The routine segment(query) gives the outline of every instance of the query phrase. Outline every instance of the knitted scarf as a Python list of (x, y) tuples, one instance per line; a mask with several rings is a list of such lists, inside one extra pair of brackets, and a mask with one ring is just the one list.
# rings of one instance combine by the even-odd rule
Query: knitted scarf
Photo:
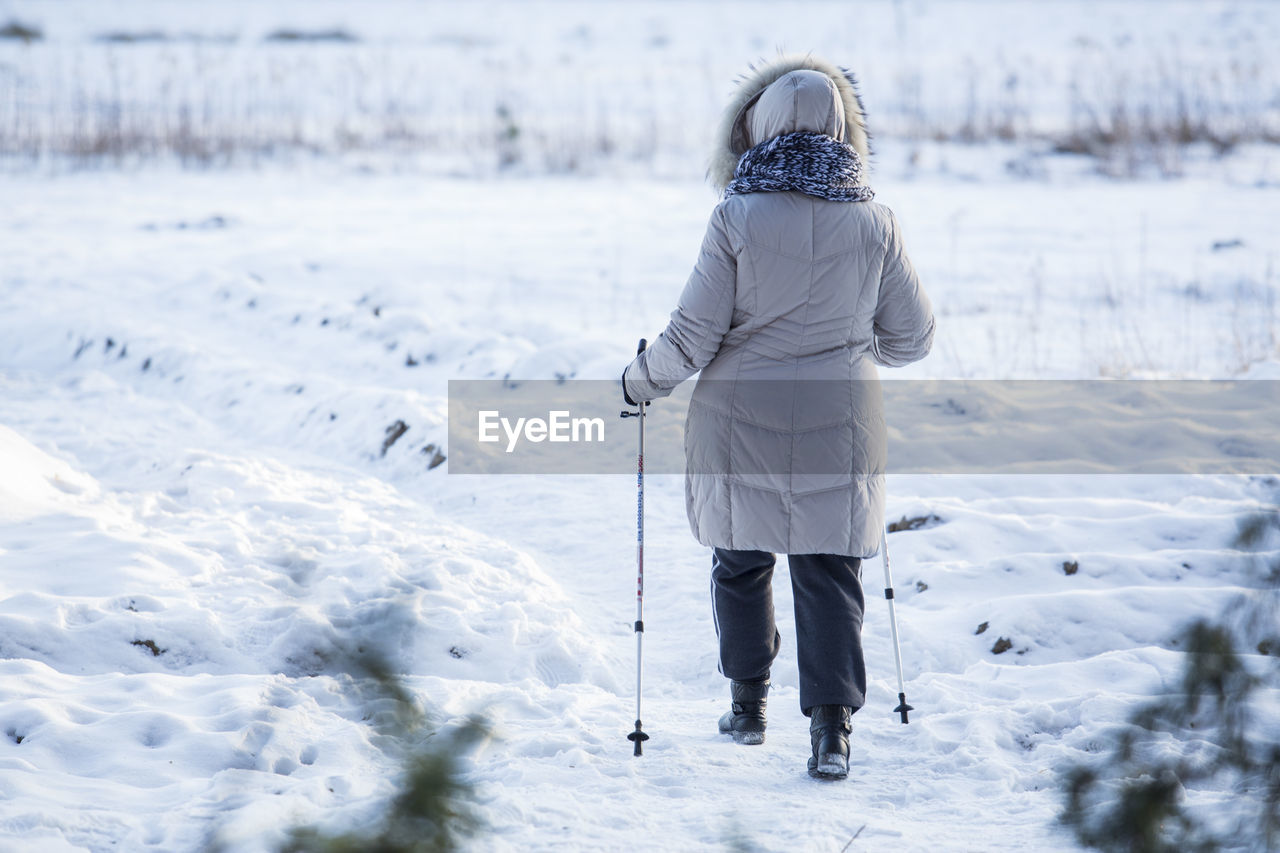
[(724, 190), (725, 197), (744, 193), (794, 191), (833, 201), (850, 202), (868, 201), (875, 196), (872, 188), (859, 184), (863, 167), (859, 156), (852, 146), (821, 133), (809, 132), (795, 132), (778, 136), (748, 150), (740, 157), (732, 180)]

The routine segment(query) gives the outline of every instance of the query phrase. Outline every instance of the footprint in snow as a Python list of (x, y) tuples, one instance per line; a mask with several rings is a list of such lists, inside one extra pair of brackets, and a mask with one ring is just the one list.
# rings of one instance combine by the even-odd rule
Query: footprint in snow
[(545, 653), (539, 655), (535, 661), (535, 670), (539, 678), (550, 687), (555, 687), (565, 683), (576, 681), (579, 675), (579, 667), (565, 655), (560, 653)]

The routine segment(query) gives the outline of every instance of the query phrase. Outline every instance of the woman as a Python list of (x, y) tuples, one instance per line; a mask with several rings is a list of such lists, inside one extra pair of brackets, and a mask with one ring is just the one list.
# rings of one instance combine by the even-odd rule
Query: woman
[(725, 197), (713, 210), (697, 263), (664, 332), (623, 371), (623, 393), (631, 405), (668, 395), (680, 382), (701, 370), (686, 420), (686, 498), (691, 528), (699, 542), (712, 547), (712, 604), (720, 647), (719, 670), (730, 679), (731, 709), (720, 719), (720, 729), (745, 745), (763, 743), (770, 668), (779, 648), (770, 585), (776, 553), (787, 553), (795, 599), (801, 708), (811, 720), (810, 774), (823, 778), (846, 777), (851, 714), (864, 704), (866, 679), (860, 639), (862, 615), (861, 560), (877, 553), (883, 521), (885, 441), (876, 367), (904, 365), (927, 356), (935, 329), (931, 306), (904, 251), (899, 227), (889, 209), (874, 202), (863, 177), (869, 151), (863, 113), (852, 75), (825, 61), (808, 55), (780, 57), (743, 78), (720, 123), (709, 178)]

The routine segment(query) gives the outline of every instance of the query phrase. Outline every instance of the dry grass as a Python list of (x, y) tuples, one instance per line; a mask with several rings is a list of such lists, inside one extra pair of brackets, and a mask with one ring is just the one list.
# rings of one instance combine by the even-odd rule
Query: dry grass
[(360, 41), (356, 36), (343, 29), (317, 30), (303, 30), (288, 28), (282, 28), (269, 33), (264, 40), (268, 42), (291, 42), (314, 43), (322, 42), (343, 43), (354, 43)]
[(41, 40), (44, 33), (36, 26), (13, 19), (0, 28), (0, 40), (16, 40), (28, 43)]
[[(526, 70), (513, 58), (490, 56), (459, 79), (455, 63), (471, 49), (439, 44), (426, 51), (367, 44), (346, 30), (279, 29), (257, 42), (154, 31), (112, 31), (76, 47), (27, 43), (13, 62), (0, 62), (0, 162), (21, 170), (39, 161), (91, 165), (170, 158), (195, 167), (284, 157), (371, 152), (438, 161), (457, 173), (509, 170), (586, 172), (621, 160), (643, 164), (700, 163), (723, 93), (723, 81), (710, 72), (707, 58), (656, 66), (638, 80), (630, 69), (585, 68), (570, 61)], [(1280, 143), (1274, 65), (1225, 57), (1192, 66), (1159, 54), (1140, 67), (1083, 56), (1065, 80), (1037, 77), (997, 60), (965, 63), (948, 79), (926, 79), (916, 67), (882, 78), (895, 80), (894, 88), (871, 100), (875, 127), (882, 136), (967, 143), (1014, 142), (1036, 150), (1086, 154), (1108, 175), (1179, 174), (1187, 146), (1203, 145), (1220, 154), (1246, 142)]]

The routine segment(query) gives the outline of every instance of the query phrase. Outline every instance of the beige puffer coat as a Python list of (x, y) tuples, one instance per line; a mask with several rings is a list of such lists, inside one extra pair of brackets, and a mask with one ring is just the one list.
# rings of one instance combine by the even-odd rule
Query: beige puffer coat
[[(930, 304), (904, 251), (901, 234), (891, 210), (876, 202), (834, 202), (795, 192), (759, 192), (728, 197), (714, 208), (698, 259), (666, 330), (624, 372), (625, 391), (636, 401), (665, 397), (682, 381), (701, 370), (686, 419), (686, 503), (693, 534), (703, 545), (784, 553), (821, 553), (868, 557), (877, 553), (883, 524), (886, 445), (879, 383), (874, 363), (897, 367), (925, 357), (930, 349), (935, 327)], [(749, 147), (784, 133), (812, 130), (849, 142), (866, 162), (868, 153), (862, 109), (851, 78), (839, 68), (811, 56), (783, 58), (748, 75), (726, 113), (709, 176), (719, 190), (731, 180), (736, 159)]]

